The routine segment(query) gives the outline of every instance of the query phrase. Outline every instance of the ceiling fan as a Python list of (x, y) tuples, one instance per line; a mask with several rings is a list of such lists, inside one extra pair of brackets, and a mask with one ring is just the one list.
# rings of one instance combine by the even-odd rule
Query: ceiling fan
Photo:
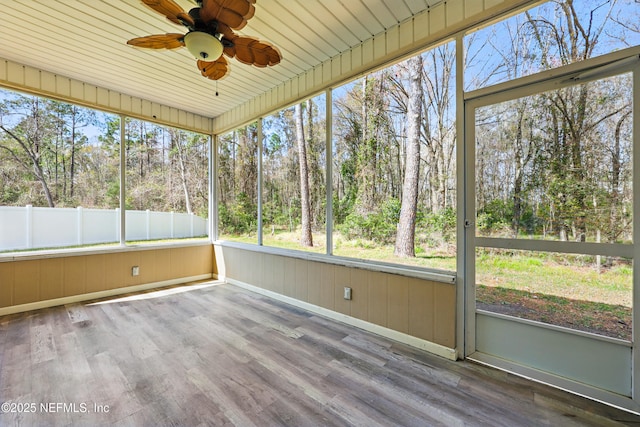
[(173, 49), (185, 46), (197, 60), (197, 66), (203, 76), (213, 80), (218, 80), (229, 74), (229, 65), (223, 54), (244, 64), (260, 67), (277, 65), (281, 59), (280, 51), (270, 43), (246, 36), (239, 36), (232, 31), (242, 29), (254, 15), (256, 0), (196, 0), (200, 7), (193, 8), (187, 13), (173, 0), (140, 0), (147, 6), (166, 17), (169, 21), (189, 28), (186, 34), (173, 33), (153, 35), (131, 39), (126, 43), (136, 47), (155, 49)]

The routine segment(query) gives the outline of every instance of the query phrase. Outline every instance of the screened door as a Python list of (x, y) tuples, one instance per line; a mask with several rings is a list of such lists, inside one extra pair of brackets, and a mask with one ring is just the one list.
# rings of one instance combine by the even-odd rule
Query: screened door
[(546, 73), (539, 79), (528, 78), (526, 84), (514, 84), (470, 95), (465, 102), (466, 209), (474, 214), (467, 222), (467, 252), (468, 266), (467, 305), (468, 352), (470, 357), (630, 408), (637, 408), (633, 398), (634, 341), (633, 320), (636, 237), (634, 188), (638, 185), (634, 156), (634, 101), (638, 78), (635, 72), (637, 61), (635, 57), (598, 67), (587, 62), (580, 71), (574, 65), (558, 78)]

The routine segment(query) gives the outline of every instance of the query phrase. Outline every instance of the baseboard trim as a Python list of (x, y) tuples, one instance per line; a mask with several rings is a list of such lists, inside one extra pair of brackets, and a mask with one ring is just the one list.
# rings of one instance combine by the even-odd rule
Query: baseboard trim
[(250, 291), (255, 292), (286, 303), (329, 318), (376, 334), (420, 349), (439, 356), (452, 360), (458, 360), (458, 355), (457, 350), (453, 349), (400, 332), (340, 313), (296, 299), (237, 280), (214, 274), (214, 278)]
[(62, 305), (70, 304), (119, 295), (127, 293), (136, 292), (157, 288), (181, 284), (194, 281), (211, 279), (213, 277), (212, 273), (186, 277), (132, 286), (101, 291), (59, 298), (34, 302), (30, 303), (0, 308), (0, 316), (41, 309)]

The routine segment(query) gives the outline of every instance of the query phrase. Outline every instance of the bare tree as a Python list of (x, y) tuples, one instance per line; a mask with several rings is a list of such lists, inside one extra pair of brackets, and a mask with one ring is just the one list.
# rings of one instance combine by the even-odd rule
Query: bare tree
[(423, 101), (422, 80), (423, 60), (420, 54), (408, 60), (409, 84), (407, 118), (408, 125), (407, 136), (406, 161), (403, 187), (401, 208), (394, 252), (396, 256), (405, 257), (415, 257), (415, 227), (416, 223), (419, 181), (420, 153), (420, 133), (422, 117), (422, 105)]
[(301, 242), (302, 246), (310, 247), (313, 246), (313, 242), (311, 228), (311, 212), (310, 201), (309, 178), (309, 173), (307, 161), (307, 156), (303, 121), (302, 104), (296, 104), (295, 108), (296, 136), (300, 175), (300, 189), (301, 211)]
[[(561, 205), (568, 206), (568, 197), (576, 208), (566, 213), (567, 219), (574, 230), (574, 240), (585, 241), (587, 232), (587, 217), (586, 213), (591, 202), (589, 194), (592, 190), (588, 188), (583, 161), (585, 146), (588, 142), (588, 133), (599, 119), (589, 116), (588, 101), (591, 95), (589, 85), (583, 84), (574, 87), (556, 91), (549, 94), (550, 107), (556, 110), (560, 118), (557, 122), (560, 127), (553, 132), (562, 137), (554, 142), (560, 155), (553, 158), (555, 182), (561, 183), (555, 193)], [(604, 2), (592, 9), (587, 17), (581, 19), (573, 0), (555, 1), (565, 23), (554, 22), (546, 18), (535, 18), (526, 12), (535, 39), (541, 52), (540, 56), (543, 68), (550, 68), (549, 60), (554, 56), (549, 53), (555, 51), (559, 57), (562, 65), (590, 58), (610, 17), (614, 2), (609, 3), (604, 17), (599, 23), (594, 20), (594, 12), (601, 7), (606, 6), (608, 2)], [(560, 223), (560, 233), (564, 234), (567, 223)]]
[(178, 169), (181, 185), (184, 195), (185, 205), (187, 213), (193, 213), (192, 207), (191, 196), (189, 191), (188, 178), (188, 172), (186, 164), (188, 147), (184, 140), (185, 136), (175, 129), (171, 129), (170, 134), (174, 150), (172, 150), (177, 158), (178, 164)]
[[(31, 170), (41, 185), (49, 207), (55, 207), (55, 202), (49, 187), (48, 178), (45, 173), (43, 158), (47, 151), (46, 145), (53, 136), (52, 128), (47, 117), (47, 110), (46, 105), (41, 105), (44, 101), (37, 97), (20, 97), (6, 104), (14, 112), (18, 109), (24, 109), (24, 115), (18, 123), (13, 127), (6, 124), (0, 119), (0, 128), (6, 136), (0, 143), (0, 148), (8, 152), (11, 157), (26, 170)], [(8, 111), (3, 108), (3, 112)]]

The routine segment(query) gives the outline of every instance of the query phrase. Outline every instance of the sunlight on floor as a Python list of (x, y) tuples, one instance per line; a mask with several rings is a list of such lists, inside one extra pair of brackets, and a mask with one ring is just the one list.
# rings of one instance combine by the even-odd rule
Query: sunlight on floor
[(159, 298), (191, 291), (203, 289), (224, 284), (223, 281), (216, 280), (214, 281), (204, 283), (190, 284), (149, 292), (112, 299), (110, 299), (89, 304), (89, 306), (126, 302)]

